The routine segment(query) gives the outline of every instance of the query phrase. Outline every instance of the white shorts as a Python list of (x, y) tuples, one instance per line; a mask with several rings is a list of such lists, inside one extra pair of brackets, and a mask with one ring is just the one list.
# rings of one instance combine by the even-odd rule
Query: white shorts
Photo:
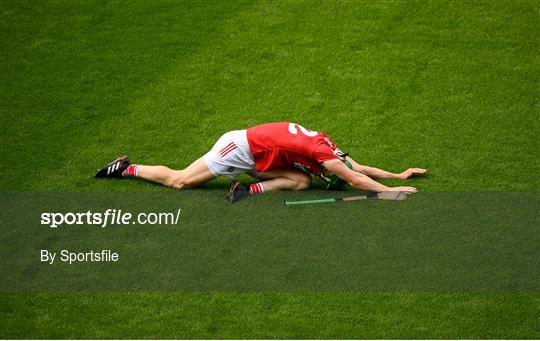
[(255, 169), (255, 162), (250, 149), (247, 139), (247, 130), (237, 130), (228, 132), (221, 136), (211, 149), (203, 158), (208, 168), (216, 177), (221, 176), (226, 176), (231, 179), (235, 179), (243, 173), (247, 173), (252, 176), (257, 177), (260, 175)]

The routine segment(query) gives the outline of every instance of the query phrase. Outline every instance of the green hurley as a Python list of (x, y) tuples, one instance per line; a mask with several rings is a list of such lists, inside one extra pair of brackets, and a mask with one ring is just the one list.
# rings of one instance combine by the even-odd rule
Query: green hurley
[(381, 192), (379, 193), (373, 193), (357, 196), (346, 197), (336, 198), (331, 198), (319, 199), (307, 200), (289, 201), (285, 200), (284, 203), (286, 206), (299, 205), (313, 204), (326, 203), (333, 203), (350, 201), (367, 200), (388, 200), (399, 201), (407, 199), (408, 194), (404, 192)]

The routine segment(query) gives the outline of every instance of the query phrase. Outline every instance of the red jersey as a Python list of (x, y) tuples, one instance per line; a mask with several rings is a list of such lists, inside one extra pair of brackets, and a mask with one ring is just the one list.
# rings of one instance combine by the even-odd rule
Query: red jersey
[(261, 173), (267, 171), (278, 169), (285, 169), (296, 168), (319, 177), (322, 168), (321, 163), (328, 160), (334, 159), (338, 159), (338, 156), (343, 154), (339, 148), (337, 148), (333, 141), (323, 133), (309, 130), (297, 124), (286, 122), (277, 122), (255, 126), (247, 129), (247, 139), (253, 156), (255, 161), (256, 170)]

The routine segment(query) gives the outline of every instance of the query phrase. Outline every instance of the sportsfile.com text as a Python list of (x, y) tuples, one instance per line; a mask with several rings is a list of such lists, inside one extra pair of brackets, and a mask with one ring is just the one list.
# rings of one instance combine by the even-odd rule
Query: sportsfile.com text
[(108, 226), (136, 224), (143, 225), (177, 225), (179, 220), (181, 209), (179, 209), (175, 212), (164, 212), (156, 213), (152, 212), (148, 213), (143, 212), (135, 214), (118, 209), (108, 209), (104, 212), (93, 212), (89, 210), (85, 212), (69, 212), (65, 213), (59, 212), (43, 212), (41, 215), (41, 225), (47, 225), (52, 228), (56, 228), (62, 225), (97, 225), (103, 228)]

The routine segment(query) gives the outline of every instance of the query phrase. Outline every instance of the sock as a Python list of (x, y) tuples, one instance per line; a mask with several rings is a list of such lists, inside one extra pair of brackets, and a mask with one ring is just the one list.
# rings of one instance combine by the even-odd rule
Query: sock
[(122, 172), (122, 176), (125, 176), (138, 177), (138, 169), (139, 165), (137, 164), (131, 164)]
[(254, 183), (249, 186), (249, 194), (251, 195), (255, 195), (262, 194), (264, 191), (264, 189), (261, 183)]

